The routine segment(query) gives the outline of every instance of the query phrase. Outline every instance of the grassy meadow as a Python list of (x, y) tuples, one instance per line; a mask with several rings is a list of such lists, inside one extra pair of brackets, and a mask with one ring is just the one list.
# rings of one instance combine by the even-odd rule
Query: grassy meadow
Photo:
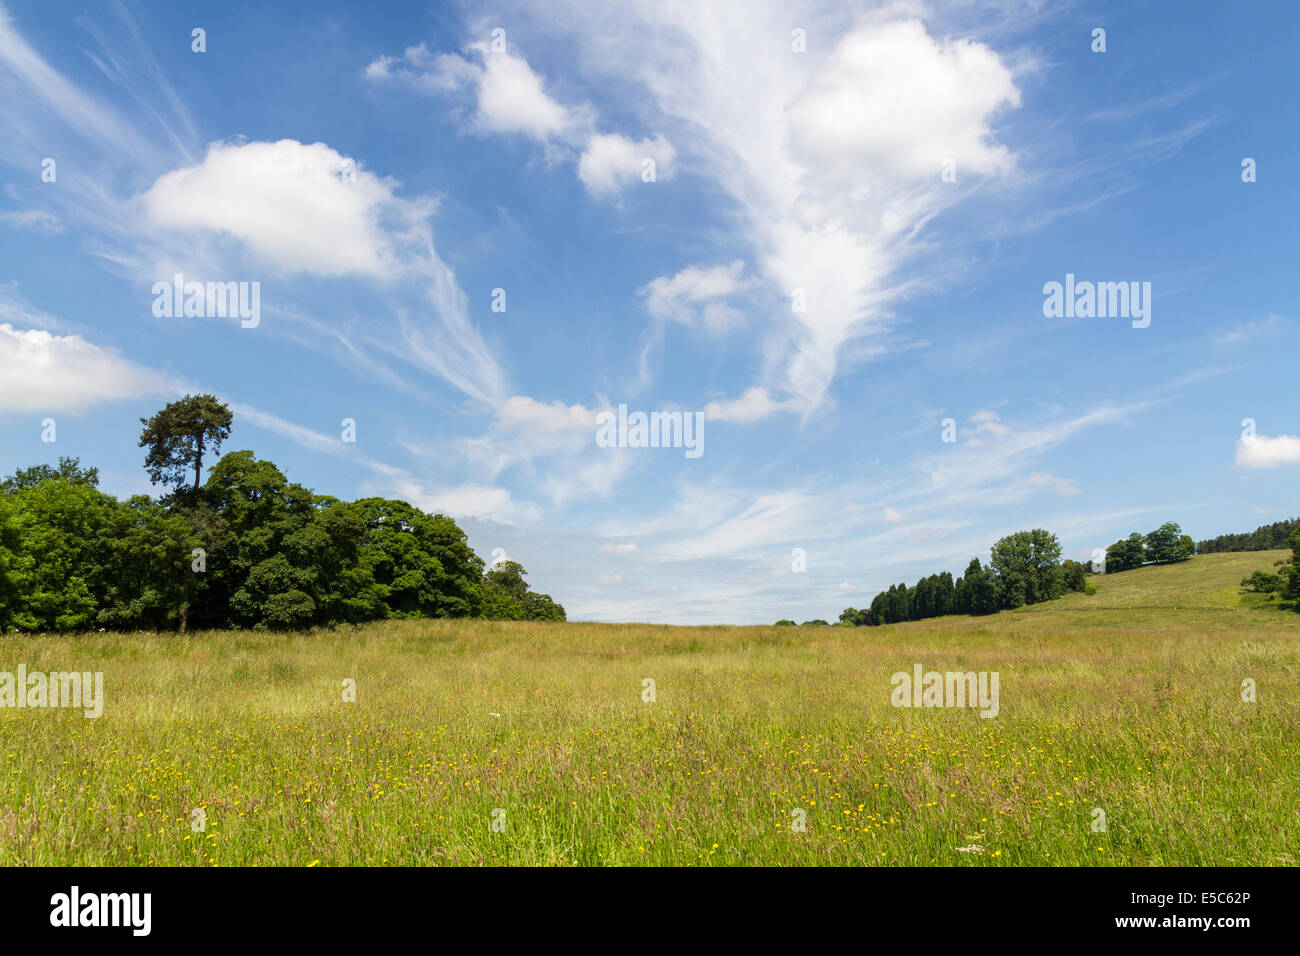
[[(1237, 582), (1289, 552), (1202, 555), (1186, 563), (1091, 579), (1098, 592), (984, 618), (947, 618), (875, 628), (696, 627), (424, 621), (291, 635), (226, 632), (0, 638), (0, 669), (104, 671), (106, 705), (99, 720), (72, 710), (0, 709), (0, 865), (1294, 865), (1300, 852), (1300, 615), (1264, 607)], [(999, 671), (1000, 714), (983, 720), (976, 710), (892, 708), (890, 676), (918, 663), (927, 670)], [(1242, 679), (1256, 681), (1258, 700), (1242, 702)], [(355, 679), (356, 702), (343, 702), (344, 678)], [(1105, 810), (1106, 832), (1093, 832), (1094, 808)], [(655, 701), (642, 701), (646, 678), (654, 680)]]

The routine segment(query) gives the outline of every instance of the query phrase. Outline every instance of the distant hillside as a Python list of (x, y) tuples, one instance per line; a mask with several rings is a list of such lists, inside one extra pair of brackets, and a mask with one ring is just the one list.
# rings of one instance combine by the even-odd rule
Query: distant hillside
[(1257, 551), (1282, 549), (1290, 547), (1288, 539), (1293, 530), (1300, 525), (1300, 519), (1292, 518), (1286, 520), (1258, 527), (1254, 532), (1223, 535), (1197, 543), (1197, 553), (1202, 554), (1226, 552)]
[(955, 632), (968, 641), (972, 635), (1017, 634), (1039, 640), (1046, 635), (1084, 628), (1107, 632), (1143, 635), (1184, 633), (1279, 633), (1279, 629), (1300, 635), (1300, 613), (1265, 613), (1266, 596), (1244, 592), (1239, 582), (1255, 570), (1274, 570), (1273, 561), (1291, 558), (1291, 551), (1278, 551), (1203, 555), (1176, 564), (1156, 565), (1088, 578), (1096, 587), (1095, 595), (1072, 593), (1056, 600), (982, 617), (953, 616), (889, 626), (893, 628)]

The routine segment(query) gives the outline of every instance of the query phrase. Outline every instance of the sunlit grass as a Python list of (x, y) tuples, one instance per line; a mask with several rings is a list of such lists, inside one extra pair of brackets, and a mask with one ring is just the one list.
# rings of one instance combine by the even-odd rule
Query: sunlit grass
[[(1235, 585), (1285, 553), (1205, 555), (1186, 564), (1095, 579), (1099, 593), (982, 619), (954, 618), (881, 628), (675, 628), (637, 625), (399, 622), (301, 636), (214, 632), (187, 636), (113, 635), (0, 639), (0, 670), (103, 670), (107, 699), (103, 718), (88, 721), (77, 711), (0, 709), (0, 863), (7, 865), (698, 864), (1209, 865), (1294, 864), (1300, 839), (1300, 615), (1250, 607)], [(982, 720), (975, 711), (890, 707), (890, 675), (916, 663), (933, 670), (997, 670), (1001, 676), (1000, 715)], [(1242, 679), (1256, 681), (1258, 702), (1241, 701)], [(357, 702), (341, 701), (344, 678), (356, 679)], [(1106, 832), (1092, 831), (1094, 808), (1105, 810)], [(655, 680), (656, 701), (642, 701), (644, 678)], [(194, 809), (202, 808), (207, 829), (192, 830)], [(505, 810), (503, 830), (492, 830), (493, 809)], [(806, 832), (792, 830), (796, 809), (804, 812)]]

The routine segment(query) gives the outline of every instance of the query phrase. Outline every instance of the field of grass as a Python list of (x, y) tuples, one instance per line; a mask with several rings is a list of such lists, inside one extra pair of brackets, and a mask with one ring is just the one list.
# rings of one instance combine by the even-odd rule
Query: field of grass
[[(99, 720), (68, 710), (0, 709), (0, 865), (480, 865), (513, 864), (580, 865), (1294, 865), (1300, 850), (1300, 614), (1271, 610), (1238, 593), (1238, 580), (1287, 552), (1205, 555), (1184, 564), (1094, 578), (1098, 592), (985, 618), (954, 618), (868, 629), (433, 622), (397, 622), (301, 636), (216, 632), (185, 636), (107, 635), (0, 639), (0, 669), (104, 671), (106, 706)], [(974, 709), (891, 707), (891, 675), (920, 663), (927, 670), (998, 671), (1001, 712), (983, 720)], [(1258, 701), (1242, 701), (1244, 678), (1256, 681)], [(355, 679), (356, 702), (342, 701), (344, 678)], [(1106, 832), (1093, 832), (1094, 807), (1105, 811)], [(654, 680), (655, 701), (642, 700), (646, 678)], [(195, 833), (196, 807), (207, 825)]]

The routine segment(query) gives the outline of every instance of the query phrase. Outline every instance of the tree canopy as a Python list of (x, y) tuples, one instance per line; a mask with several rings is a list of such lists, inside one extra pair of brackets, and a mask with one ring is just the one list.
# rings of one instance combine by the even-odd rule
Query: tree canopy
[(1105, 560), (1105, 573), (1112, 573), (1130, 570), (1148, 563), (1169, 563), (1190, 559), (1196, 552), (1196, 546), (1192, 538), (1184, 533), (1176, 522), (1167, 522), (1148, 534), (1133, 532), (1126, 538), (1118, 540), (1107, 549)]
[(506, 620), (563, 621), (566, 611), (549, 596), (529, 589), (524, 568), (512, 560), (487, 569), (453, 519), (443, 514), (428, 514), (403, 501), (371, 497), (351, 502), (314, 493), (250, 450), (229, 451), (210, 467), (204, 484), (189, 484), (229, 435), (233, 415), (212, 396), (188, 396), (147, 419), (141, 441), (150, 477), (174, 492), (155, 499), (140, 494), (122, 502), (98, 489), (98, 472), (73, 458), (60, 458), (57, 466), (34, 465), (0, 480), (0, 631), (167, 630), (194, 628), (294, 629), (388, 618), (485, 617)]
[(215, 456), (223, 441), (229, 436), (233, 416), (229, 408), (211, 394), (189, 395), (168, 404), (150, 418), (140, 418), (144, 426), (138, 446), (148, 449), (145, 466), (154, 484), (172, 487), (179, 493), (189, 485), (189, 474), (193, 473), (191, 492), (197, 497), (200, 487), (202, 464), (205, 450)]

